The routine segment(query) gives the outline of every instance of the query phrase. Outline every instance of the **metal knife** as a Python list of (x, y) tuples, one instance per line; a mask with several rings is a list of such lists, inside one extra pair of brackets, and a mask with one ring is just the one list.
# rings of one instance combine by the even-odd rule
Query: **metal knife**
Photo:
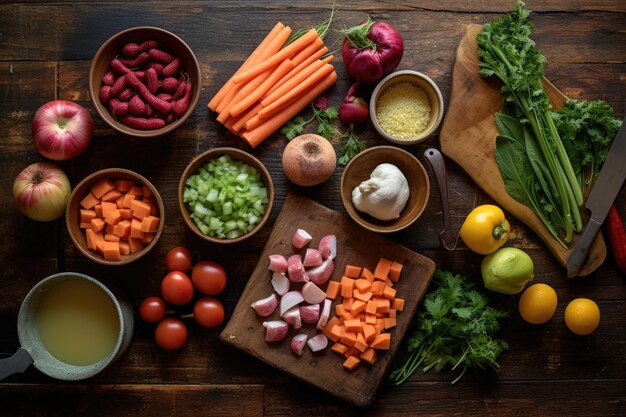
[(567, 260), (566, 264), (568, 277), (575, 277), (586, 260), (587, 254), (592, 242), (605, 219), (614, 200), (621, 188), (626, 176), (626, 117), (625, 117), (609, 151), (607, 157), (586, 202), (585, 207), (590, 210), (591, 216), (587, 225)]

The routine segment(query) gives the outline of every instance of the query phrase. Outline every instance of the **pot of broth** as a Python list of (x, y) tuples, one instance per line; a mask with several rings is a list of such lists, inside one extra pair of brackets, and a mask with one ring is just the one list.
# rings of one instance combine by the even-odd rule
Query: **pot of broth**
[(54, 378), (67, 381), (85, 379), (97, 374), (120, 357), (129, 346), (134, 328), (134, 317), (131, 303), (115, 288), (106, 286), (97, 280), (84, 274), (69, 272), (64, 272), (47, 277), (34, 286), (24, 299), (18, 315), (18, 335), (21, 347), (13, 356), (0, 360), (0, 380), (12, 374), (25, 371), (31, 364), (43, 373)]

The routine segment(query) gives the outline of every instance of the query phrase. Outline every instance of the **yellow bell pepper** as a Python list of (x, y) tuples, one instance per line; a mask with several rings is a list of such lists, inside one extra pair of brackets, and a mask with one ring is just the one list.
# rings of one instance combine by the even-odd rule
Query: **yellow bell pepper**
[(460, 235), (465, 244), (472, 250), (480, 254), (485, 255), (492, 253), (501, 247), (508, 240), (510, 229), (509, 223), (505, 218), (503, 211), (499, 207), (492, 205), (481, 205), (472, 210), (465, 220), (460, 230)]

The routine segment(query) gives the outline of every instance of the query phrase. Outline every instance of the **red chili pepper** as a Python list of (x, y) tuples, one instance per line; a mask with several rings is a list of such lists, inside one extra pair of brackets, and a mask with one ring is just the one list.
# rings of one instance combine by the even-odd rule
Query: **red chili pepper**
[(612, 205), (608, 214), (605, 225), (616, 264), (623, 274), (626, 274), (626, 232), (620, 215), (615, 205)]

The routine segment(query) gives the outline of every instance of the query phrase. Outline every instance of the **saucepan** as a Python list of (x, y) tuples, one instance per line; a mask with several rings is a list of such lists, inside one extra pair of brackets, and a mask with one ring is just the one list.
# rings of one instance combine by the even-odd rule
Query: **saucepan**
[(0, 380), (15, 373), (23, 372), (31, 365), (43, 373), (56, 379), (69, 381), (86, 379), (95, 375), (117, 360), (127, 349), (132, 338), (134, 323), (132, 304), (120, 291), (84, 274), (72, 272), (64, 272), (49, 276), (38, 283), (29, 291), (22, 304), (18, 316), (18, 335), (21, 346), (13, 356), (0, 360)]

